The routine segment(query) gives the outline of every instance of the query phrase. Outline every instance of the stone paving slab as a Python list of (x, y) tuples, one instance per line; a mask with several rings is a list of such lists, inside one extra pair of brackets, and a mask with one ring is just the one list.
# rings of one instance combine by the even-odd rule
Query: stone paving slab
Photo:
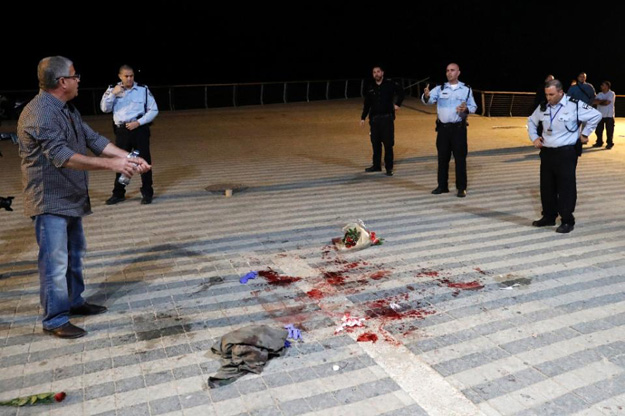
[[(0, 408), (0, 415), (216, 415), (548, 415), (625, 415), (625, 213), (625, 198), (619, 180), (625, 172), (623, 130), (617, 121), (613, 150), (588, 149), (579, 161), (577, 223), (571, 235), (557, 235), (552, 228), (536, 229), (529, 224), (540, 215), (537, 153), (527, 138), (523, 118), (470, 118), (467, 198), (429, 194), (436, 184), (435, 116), (414, 100), (409, 100), (396, 119), (395, 177), (363, 173), (371, 158), (367, 130), (359, 127), (360, 100), (339, 101), (162, 113), (151, 130), (156, 198), (151, 206), (140, 206), (139, 180), (132, 180), (125, 203), (105, 206), (114, 176), (106, 172), (90, 172), (90, 190), (94, 214), (83, 219), (88, 243), (86, 262), (87, 297), (110, 308), (108, 314), (74, 319), (90, 333), (79, 340), (59, 340), (41, 333), (35, 241), (31, 220), (21, 215), (21, 181), (16, 147), (0, 141), (1, 196), (15, 195), (14, 212), (0, 213), (0, 400), (45, 391), (67, 391), (64, 403), (36, 408)], [(271, 360), (260, 375), (247, 375), (230, 386), (209, 390), (207, 380), (221, 365), (209, 349), (223, 334), (249, 324), (284, 325), (296, 323), (304, 332), (304, 342), (296, 342), (284, 357)], [(383, 245), (352, 253), (337, 253), (330, 245), (345, 223), (360, 217), (385, 241)], [(367, 318), (365, 328), (334, 334), (345, 312)], [(218, 184), (242, 185), (247, 189), (229, 198), (204, 190)], [(111, 137), (109, 116), (86, 117), (93, 128)], [(278, 281), (262, 276), (241, 285), (238, 279), (252, 269), (277, 273)]]

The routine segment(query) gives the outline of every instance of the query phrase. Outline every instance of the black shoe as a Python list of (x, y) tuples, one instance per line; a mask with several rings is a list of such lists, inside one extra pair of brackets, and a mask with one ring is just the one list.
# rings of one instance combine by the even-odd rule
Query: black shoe
[(543, 217), (540, 219), (532, 222), (532, 225), (536, 227), (553, 226), (555, 226), (555, 219), (549, 219), (545, 217)]
[(53, 335), (59, 338), (72, 339), (81, 337), (87, 334), (87, 331), (72, 324), (71, 322), (67, 322), (67, 323), (57, 328), (49, 330), (44, 328), (43, 332)]
[(466, 197), (467, 193), (466, 190), (458, 190), (457, 195), (457, 197), (462, 198)]
[(386, 172), (386, 176), (393, 176), (394, 174), (393, 170), (387, 170)]
[(603, 143), (601, 142), (597, 142), (591, 146), (594, 148), (599, 148), (603, 146)]
[(572, 224), (562, 223), (556, 230), (557, 233), (568, 233), (574, 230), (574, 224)]
[(116, 204), (125, 200), (125, 197), (119, 197), (114, 195), (107, 199), (105, 203), (107, 205), (112, 205)]
[(365, 169), (365, 172), (380, 172), (382, 170), (381, 167), (378, 167), (372, 166)]
[(431, 192), (431, 193), (436, 195), (444, 193), (449, 193), (449, 189), (447, 188), (443, 188), (439, 186)]
[(101, 314), (107, 311), (107, 308), (104, 306), (96, 305), (85, 302), (84, 304), (78, 307), (74, 308), (70, 308), (70, 315), (94, 315)]
[(610, 143), (606, 145), (606, 150), (608, 150), (612, 148), (613, 148), (614, 144), (612, 143)]
[(151, 204), (152, 202), (153, 197), (151, 196), (143, 196), (142, 201), (141, 199), (141, 204)]

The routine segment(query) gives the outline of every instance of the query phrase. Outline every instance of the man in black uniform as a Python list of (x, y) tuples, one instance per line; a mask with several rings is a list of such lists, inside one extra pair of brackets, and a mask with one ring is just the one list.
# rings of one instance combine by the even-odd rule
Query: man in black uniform
[(370, 132), (370, 136), (373, 149), (372, 166), (364, 170), (367, 172), (373, 172), (382, 171), (381, 167), (382, 145), (384, 145), (384, 162), (387, 176), (393, 176), (393, 162), (394, 128), (395, 111), (399, 110), (404, 98), (404, 93), (402, 87), (389, 79), (385, 79), (383, 69), (379, 66), (373, 67), (373, 77), (375, 82), (370, 85), (366, 91), (363, 111), (361, 117), (361, 126), (364, 126), (367, 115), (369, 115)]

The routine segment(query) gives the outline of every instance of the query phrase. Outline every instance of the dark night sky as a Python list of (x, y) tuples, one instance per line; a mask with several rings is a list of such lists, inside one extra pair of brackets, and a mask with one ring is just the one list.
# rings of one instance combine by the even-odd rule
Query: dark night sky
[[(152, 85), (352, 78), (369, 77), (372, 64), (380, 63), (386, 67), (386, 75), (419, 78), (430, 76), (436, 81), (443, 81), (445, 65), (452, 61), (459, 63), (462, 71), (461, 79), (479, 89), (534, 91), (548, 72), (568, 83), (581, 70), (588, 72), (588, 80), (598, 88), (601, 79), (611, 79), (616, 92), (625, 91), (625, 54), (618, 51), (625, 38), (616, 12), (603, 16), (587, 2), (583, 10), (574, 6), (567, 8), (553, 2), (535, 3), (545, 5), (531, 7), (529, 2), (501, 2), (494, 6), (487, 2), (437, 2), (433, 5), (420, 3), (403, 6), (380, 3), (326, 3), (320, 2), (260, 3), (244, 8), (240, 2), (195, 4), (183, 1), (154, 1), (146, 4), (134, 3), (126, 14), (117, 6), (130, 7), (122, 3), (90, 6), (88, 12), (80, 3), (62, 2), (54, 10), (55, 19), (44, 21), (44, 11), (25, 10), (14, 14), (28, 19), (29, 27), (17, 19), (8, 24), (2, 49), (11, 59), (4, 60), (0, 89), (36, 89), (36, 65), (41, 57), (57, 54), (68, 56), (83, 76), (82, 87), (102, 87), (114, 81), (119, 65), (127, 62), (135, 68), (138, 81)], [(8, 33), (31, 33), (29, 28), (38, 28), (34, 43)], [(551, 11), (539, 11), (548, 4)]]

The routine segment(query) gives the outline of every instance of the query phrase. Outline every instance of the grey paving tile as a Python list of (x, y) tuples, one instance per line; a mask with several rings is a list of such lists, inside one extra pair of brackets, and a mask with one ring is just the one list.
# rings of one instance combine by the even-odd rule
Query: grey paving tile
[(301, 381), (317, 377), (316, 373), (312, 369), (304, 368), (301, 372), (308, 373), (310, 378), (306, 378), (297, 380), (293, 379), (292, 376), (298, 375), (301, 371), (284, 372), (264, 374), (262, 375), (262, 379), (264, 380), (268, 387), (272, 388), (290, 384)]
[(147, 362), (154, 361), (162, 359), (167, 358), (165, 351), (161, 348), (157, 349), (155, 349), (147, 351), (142, 351), (138, 353), (139, 357), (140, 358), (142, 362)]
[(117, 416), (117, 414), (116, 410), (111, 410), (113, 411), (109, 411), (101, 413), (96, 414), (95, 416)]
[(477, 353), (466, 355), (466, 356), (439, 363), (432, 367), (444, 376), (447, 376), (489, 363), (489, 362), (509, 356), (510, 354), (503, 350), (498, 348), (492, 348), (494, 349), (485, 350), (481, 353)]
[(500, 347), (513, 354), (516, 354), (545, 346), (561, 341), (577, 337), (579, 333), (569, 328), (561, 328), (561, 329), (547, 333), (538, 334), (537, 336), (524, 338), (516, 341), (500, 345)]
[(92, 386), (87, 386), (85, 389), (85, 400), (90, 400), (102, 397), (113, 395), (115, 392), (115, 384), (112, 382), (105, 383), (99, 384)]
[(175, 379), (182, 379), (202, 375), (202, 371), (198, 365), (192, 364), (194, 365), (190, 365), (182, 367), (177, 367), (172, 369)]
[(298, 399), (280, 403), (279, 406), (285, 416), (292, 416), (304, 414), (312, 411), (312, 409), (309, 405), (305, 399)]
[(530, 368), (513, 374), (473, 386), (472, 389), (479, 394), (479, 396), (485, 400), (489, 400), (500, 396), (526, 387), (544, 380), (547, 378), (544, 375), (537, 371)]
[(589, 408), (589, 404), (579, 397), (574, 394), (566, 394), (555, 399), (529, 409), (516, 413), (515, 416), (557, 416), (573, 414), (586, 409)]
[(334, 407), (339, 405), (339, 403), (335, 398), (334, 394), (330, 393), (326, 393), (317, 395), (305, 398), (306, 401), (311, 408), (315, 411), (323, 410), (324, 409)]
[(123, 379), (115, 381), (116, 392), (120, 393), (144, 388), (145, 386), (145, 382), (143, 376), (134, 377)]
[(399, 409), (389, 412), (385, 413), (379, 416), (429, 416), (427, 412), (417, 404), (415, 404), (401, 409)]
[(397, 384), (397, 383), (390, 378), (385, 378), (383, 379), (377, 380), (369, 383), (359, 384), (358, 387), (364, 394), (367, 398), (385, 394), (393, 392), (401, 389)]
[(144, 374), (145, 380), (147, 386), (151, 386), (169, 382), (174, 379), (171, 371), (167, 370), (169, 371), (165, 371), (154, 373), (148, 374)]
[(198, 391), (196, 392), (190, 393), (180, 396), (180, 400), (182, 407), (186, 409), (204, 405), (210, 405), (211, 401), (209, 393), (204, 391)]
[(344, 389), (332, 392), (336, 399), (341, 405), (346, 404), (357, 402), (367, 398), (365, 394), (357, 387), (352, 387)]
[(129, 355), (117, 356), (112, 358), (113, 363), (113, 367), (116, 368), (132, 365), (138, 364), (141, 362), (140, 358), (138, 354), (127, 354)]
[(217, 402), (234, 398), (241, 396), (235, 384), (235, 383), (216, 388), (210, 388), (209, 393), (213, 402)]
[(242, 396), (243, 395), (268, 389), (265, 383), (261, 377), (256, 377), (258, 378), (245, 379), (237, 381), (235, 384)]
[(283, 416), (283, 413), (279, 408), (275, 407), (266, 407), (268, 408), (259, 409), (248, 412), (250, 416)]
[(86, 374), (108, 370), (112, 368), (112, 361), (110, 358), (94, 361), (84, 363), (84, 370)]
[(192, 351), (189, 345), (187, 344), (179, 344), (181, 345), (177, 345), (165, 348), (165, 351), (168, 357), (175, 357), (191, 353)]
[(591, 385), (574, 390), (573, 393), (580, 397), (589, 403), (597, 403), (611, 397), (618, 396), (625, 393), (625, 374), (622, 373), (614, 377), (600, 381)]
[(150, 400), (149, 404), (151, 415), (158, 415), (171, 412), (182, 409), (178, 396), (170, 396), (172, 397), (161, 398), (163, 399)]
[(135, 405), (126, 407), (117, 407), (118, 416), (150, 416), (150, 411), (149, 407), (147, 403), (143, 403)]

